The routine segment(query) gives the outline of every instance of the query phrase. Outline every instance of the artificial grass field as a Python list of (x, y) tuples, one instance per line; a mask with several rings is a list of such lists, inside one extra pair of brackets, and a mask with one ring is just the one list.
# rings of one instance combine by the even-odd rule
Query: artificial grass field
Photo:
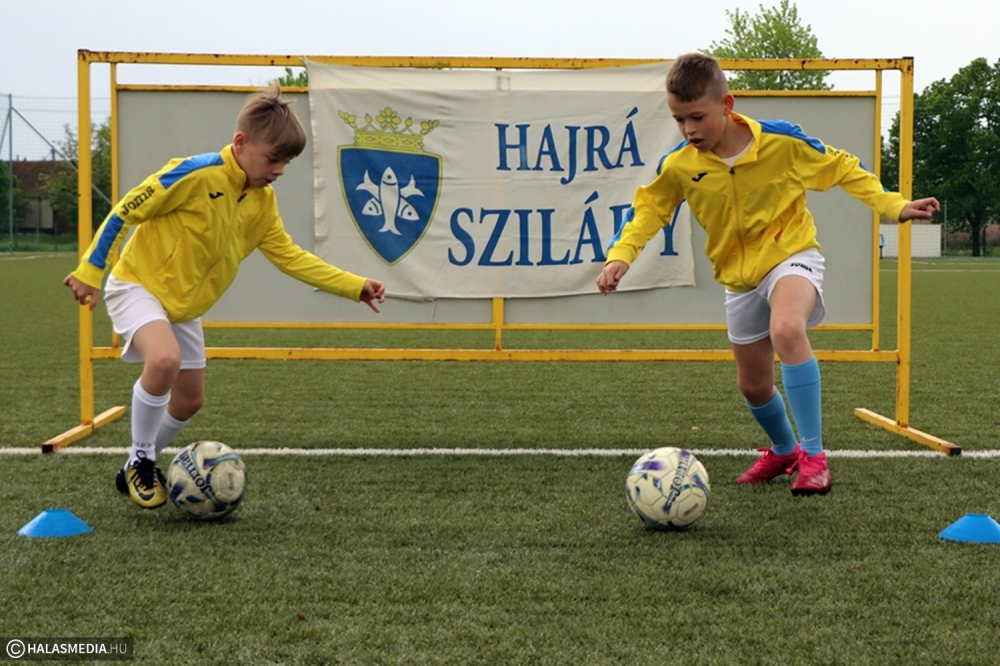
[[(714, 492), (706, 515), (686, 533), (659, 533), (645, 529), (625, 505), (624, 479), (635, 456), (248, 456), (248, 499), (235, 515), (220, 523), (192, 523), (171, 507), (145, 512), (115, 492), (112, 480), (121, 454), (0, 455), (0, 636), (133, 637), (136, 658), (153, 663), (743, 664), (990, 664), (1000, 655), (1000, 546), (943, 541), (936, 534), (966, 513), (1000, 514), (1000, 479), (996, 459), (928, 457), (830, 458), (835, 485), (828, 497), (792, 498), (786, 480), (746, 488), (732, 483), (753, 457), (703, 454)], [(763, 437), (741, 403), (731, 363), (500, 363), (211, 361), (207, 372), (208, 402), (177, 443), (216, 438), (240, 448), (561, 448), (646, 449), (669, 444), (704, 450), (754, 449)], [(915, 263), (911, 425), (975, 452), (1000, 449), (1000, 351), (997, 347), (1000, 261), (964, 259)], [(74, 266), (74, 256), (0, 257), (0, 448), (33, 447), (79, 422), (76, 307), (61, 280)], [(824, 438), (830, 450), (930, 451), (855, 418), (855, 406), (893, 416), (894, 369), (890, 364), (823, 363)], [(207, 330), (208, 344), (489, 346), (489, 333)], [(508, 334), (508, 346), (724, 346), (724, 333)], [(67, 507), (95, 529), (71, 539), (28, 539), (15, 533), (42, 510)], [(110, 360), (96, 364), (97, 411), (126, 403), (139, 367)], [(883, 348), (894, 346), (895, 263), (883, 263)], [(127, 416), (71, 447), (126, 447)], [(866, 334), (816, 333), (816, 349), (871, 343)], [(108, 330), (102, 305), (97, 330)]]

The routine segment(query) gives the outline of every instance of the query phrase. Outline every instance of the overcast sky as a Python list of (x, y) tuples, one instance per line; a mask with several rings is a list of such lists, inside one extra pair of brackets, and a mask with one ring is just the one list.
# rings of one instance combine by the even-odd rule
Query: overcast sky
[[(76, 50), (289, 55), (497, 56), (546, 57), (670, 58), (726, 38), (727, 10), (759, 11), (759, 6), (776, 7), (779, 0), (630, 0), (606, 2), (579, 0), (190, 0), (154, 3), (135, 0), (0, 0), (0, 92), (21, 96), (71, 97), (76, 95)], [(1000, 57), (1000, 2), (993, 0), (797, 0), (801, 23), (810, 25), (824, 55), (831, 58), (915, 58), (915, 87), (918, 92), (935, 80), (950, 77), (978, 56), (995, 63)], [(260, 70), (119, 66), (119, 81), (133, 83), (224, 83), (259, 84), (274, 76)], [(833, 80), (839, 89), (853, 88), (854, 78)]]

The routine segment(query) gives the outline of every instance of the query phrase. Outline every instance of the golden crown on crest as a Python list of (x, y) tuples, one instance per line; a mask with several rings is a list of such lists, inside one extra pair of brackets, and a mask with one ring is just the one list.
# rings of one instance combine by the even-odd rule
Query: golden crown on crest
[(419, 124), (419, 131), (414, 131), (414, 122), (411, 117), (403, 120), (395, 110), (387, 106), (374, 117), (367, 113), (364, 117), (365, 124), (359, 128), (357, 116), (338, 109), (338, 114), (344, 122), (355, 130), (355, 146), (400, 150), (408, 152), (424, 152), (423, 138), (440, 125), (439, 120), (424, 121)]

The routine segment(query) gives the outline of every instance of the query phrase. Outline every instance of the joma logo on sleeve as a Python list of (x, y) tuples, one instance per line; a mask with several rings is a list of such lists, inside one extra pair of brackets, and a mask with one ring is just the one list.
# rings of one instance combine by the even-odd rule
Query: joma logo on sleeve
[(153, 195), (154, 189), (150, 186), (131, 200), (123, 204), (120, 213), (122, 216), (126, 216), (131, 211), (136, 210), (139, 206)]

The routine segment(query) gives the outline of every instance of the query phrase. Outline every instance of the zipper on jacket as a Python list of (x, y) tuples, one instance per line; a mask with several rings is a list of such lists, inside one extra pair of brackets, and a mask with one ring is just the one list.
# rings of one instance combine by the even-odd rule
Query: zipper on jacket
[(739, 197), (739, 191), (736, 182), (735, 167), (730, 167), (729, 171), (733, 192), (734, 210), (738, 243), (740, 251), (738, 273), (741, 281), (745, 286), (747, 282), (744, 274), (746, 250), (744, 242), (744, 237), (741, 218), (742, 204)]

